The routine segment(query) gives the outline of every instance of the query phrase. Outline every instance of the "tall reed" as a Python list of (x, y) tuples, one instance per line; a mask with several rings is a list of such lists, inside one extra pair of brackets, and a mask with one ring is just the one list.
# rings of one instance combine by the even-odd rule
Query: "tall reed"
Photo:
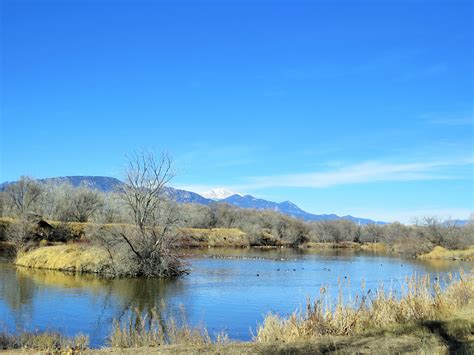
[(321, 288), (319, 298), (313, 302), (308, 299), (305, 311), (300, 310), (292, 313), (289, 317), (284, 317), (274, 314), (268, 314), (262, 324), (258, 326), (254, 341), (259, 342), (286, 341), (298, 341), (328, 335), (349, 335), (394, 324), (406, 324), (412, 322), (437, 319), (449, 317), (452, 313), (469, 303), (474, 297), (474, 275), (461, 273), (458, 280), (449, 274), (446, 284), (442, 285), (440, 280), (431, 281), (428, 275), (419, 277), (415, 276), (406, 278), (399, 294), (391, 287), (387, 290), (381, 283), (375, 291), (369, 290), (358, 295), (354, 299), (344, 300), (342, 286), (340, 285), (337, 301), (333, 302), (329, 297), (326, 287)]

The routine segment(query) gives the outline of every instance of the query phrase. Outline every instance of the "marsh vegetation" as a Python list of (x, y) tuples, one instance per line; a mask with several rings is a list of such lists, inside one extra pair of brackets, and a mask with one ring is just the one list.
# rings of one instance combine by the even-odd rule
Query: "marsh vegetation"
[[(346, 351), (363, 340), (367, 350), (376, 351), (428, 351), (469, 353), (472, 349), (474, 282), (473, 275), (461, 273), (457, 276), (449, 275), (445, 279), (432, 282), (428, 276), (417, 276), (407, 277), (400, 288), (395, 289), (381, 283), (374, 289), (367, 290), (363, 288), (352, 298), (346, 299), (348, 284), (340, 283), (337, 296), (330, 295), (323, 286), (318, 297), (312, 301), (308, 300), (306, 307), (288, 315), (269, 313), (258, 326), (249, 342), (235, 342), (223, 331), (212, 333), (203, 325), (192, 325), (187, 322), (185, 309), (180, 308), (178, 319), (172, 316), (164, 317), (163, 309), (152, 308), (147, 310), (136, 308), (131, 308), (123, 319), (115, 319), (107, 337), (106, 346), (124, 352), (128, 347), (150, 352), (155, 349), (168, 353), (187, 351), (214, 352), (219, 351), (248, 353), (263, 352), (276, 348), (297, 353), (304, 353), (308, 351)], [(13, 335), (4, 334), (0, 335), (0, 343), (3, 348), (24, 348), (50, 351), (71, 350), (85, 350), (88, 346), (88, 338), (84, 336), (68, 337), (52, 332), (38, 332)]]

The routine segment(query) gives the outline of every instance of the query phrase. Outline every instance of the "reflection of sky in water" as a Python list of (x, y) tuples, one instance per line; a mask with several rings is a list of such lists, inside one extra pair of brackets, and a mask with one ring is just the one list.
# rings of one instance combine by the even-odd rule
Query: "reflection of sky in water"
[[(330, 297), (336, 297), (338, 290), (338, 279), (344, 283), (343, 292), (346, 299), (361, 290), (361, 284), (365, 282), (365, 290), (374, 289), (381, 282), (399, 288), (405, 277), (414, 274), (423, 275), (429, 273), (434, 276), (452, 271), (457, 272), (461, 267), (468, 271), (473, 264), (453, 261), (424, 261), (381, 256), (373, 256), (344, 251), (328, 251), (321, 253), (284, 250), (211, 250), (195, 252), (207, 257), (197, 257), (189, 260), (191, 274), (180, 279), (172, 281), (133, 279), (105, 280), (92, 276), (67, 275), (59, 272), (23, 269), (0, 263), (0, 326), (9, 329), (40, 329), (59, 330), (71, 335), (82, 332), (90, 335), (92, 346), (103, 345), (113, 318), (127, 319), (129, 310), (138, 308), (145, 311), (155, 307), (159, 308), (163, 300), (167, 306), (167, 313), (178, 317), (180, 304), (184, 305), (188, 321), (193, 324), (204, 323), (211, 333), (226, 329), (232, 339), (250, 339), (250, 332), (269, 310), (287, 315), (305, 303), (307, 297), (319, 297), (321, 287), (328, 285)], [(222, 254), (225, 258), (213, 258)]]

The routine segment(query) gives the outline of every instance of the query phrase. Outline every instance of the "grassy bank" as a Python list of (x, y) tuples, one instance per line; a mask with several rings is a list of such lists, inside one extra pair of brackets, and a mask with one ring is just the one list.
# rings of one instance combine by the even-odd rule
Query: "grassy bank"
[(370, 331), (363, 334), (347, 336), (327, 336), (309, 340), (303, 340), (287, 342), (283, 341), (276, 341), (267, 343), (249, 342), (231, 342), (223, 344), (196, 344), (162, 345), (158, 347), (118, 348), (109, 348), (85, 351), (89, 354), (118, 353), (123, 354), (141, 353), (152, 354), (276, 354), (350, 354), (359, 353), (382, 354), (407, 353), (436, 354), (472, 354), (474, 350), (474, 342), (471, 335), (474, 328), (474, 321), (461, 318), (454, 318), (448, 320), (416, 323), (411, 325), (397, 326)]
[(182, 228), (179, 232), (184, 245), (188, 247), (245, 247), (250, 246), (250, 241), (247, 234), (236, 228), (217, 228), (209, 229), (187, 228)]
[(474, 261), (474, 245), (464, 250), (449, 250), (439, 246), (437, 246), (430, 252), (419, 256), (419, 258), (424, 259), (432, 259), (451, 260), (455, 260)]
[(462, 318), (454, 318), (449, 320), (419, 323), (408, 326), (399, 326), (368, 332), (360, 335), (323, 337), (309, 341), (299, 341), (289, 342), (277, 341), (270, 343), (242, 342), (230, 342), (222, 344), (180, 344), (128, 348), (108, 347), (101, 349), (92, 349), (80, 350), (67, 345), (63, 347), (53, 346), (48, 348), (43, 345), (35, 348), (35, 344), (45, 344), (44, 340), (31, 342), (29, 347), (18, 349), (10, 348), (10, 353), (31, 353), (32, 349), (45, 353), (58, 354), (106, 354), (110, 353), (119, 354), (233, 354), (318, 354), (322, 353), (333, 354), (350, 354), (359, 353), (382, 354), (407, 353), (428, 354), (472, 354), (474, 350), (474, 342), (472, 338), (473, 322)]
[(386, 244), (382, 243), (367, 243), (345, 242), (336, 243), (332, 242), (308, 242), (303, 246), (312, 249), (319, 249), (323, 250), (328, 249), (347, 249), (362, 250), (372, 252), (381, 253), (385, 253), (389, 252), (389, 248)]
[[(172, 319), (165, 320), (153, 312), (145, 314), (133, 312), (127, 322), (115, 322), (108, 339), (109, 347), (96, 350), (86, 350), (86, 353), (155, 353), (170, 354), (189, 353), (264, 354), (271, 353), (290, 354), (325, 353), (404, 353), (408, 352), (425, 353), (452, 353), (469, 354), (474, 351), (474, 276), (461, 274), (460, 279), (450, 278), (442, 289), (439, 282), (433, 284), (427, 276), (407, 279), (401, 297), (395, 297), (395, 293), (380, 287), (374, 291), (359, 295), (358, 302), (344, 302), (340, 296), (335, 303), (328, 302), (323, 289), (319, 299), (308, 305), (306, 311), (295, 313), (287, 317), (269, 314), (257, 330), (252, 342), (231, 342), (224, 333), (212, 338), (204, 327), (189, 326), (184, 319), (178, 322)], [(58, 338), (58, 334), (44, 333), (13, 336), (0, 335), (1, 346), (8, 349), (23, 348), (55, 351), (76, 349), (83, 350), (86, 338), (82, 336), (74, 339)]]
[[(327, 249), (345, 249), (362, 250), (371, 252), (385, 254), (383, 253), (402, 255), (406, 255), (406, 253), (401, 252), (398, 246), (393, 246), (382, 243), (358, 243), (352, 242), (330, 243), (318, 243), (310, 242), (305, 245), (305, 247), (322, 250)], [(423, 254), (416, 255), (417, 258), (424, 259), (451, 260), (474, 261), (474, 246), (470, 246), (465, 249), (458, 249), (452, 250), (444, 248), (440, 246), (435, 246), (431, 251)]]

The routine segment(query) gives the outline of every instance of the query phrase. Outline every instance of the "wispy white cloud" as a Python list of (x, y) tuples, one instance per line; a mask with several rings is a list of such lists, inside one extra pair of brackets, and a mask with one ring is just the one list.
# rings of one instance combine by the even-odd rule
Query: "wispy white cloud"
[(417, 162), (415, 163), (388, 163), (372, 161), (341, 167), (331, 170), (294, 174), (268, 176), (254, 177), (249, 179), (249, 183), (241, 187), (247, 190), (254, 189), (285, 187), (318, 188), (325, 188), (340, 185), (356, 184), (380, 182), (415, 181), (432, 180), (455, 179), (460, 177), (455, 173), (447, 170), (448, 167), (473, 165), (473, 158), (463, 160), (451, 161)]
[[(242, 183), (220, 186), (227, 189), (242, 192), (256, 191), (271, 188), (310, 188), (317, 189), (328, 188), (341, 185), (349, 185), (385, 182), (401, 182), (460, 179), (473, 177), (472, 169), (465, 170), (474, 164), (474, 158), (470, 157), (465, 159), (433, 161), (429, 162), (395, 163), (391, 163), (376, 161), (368, 161), (351, 165), (327, 165), (328, 169), (304, 173), (249, 177), (243, 179)], [(216, 186), (205, 184), (184, 184), (176, 187), (200, 193), (216, 188)]]

